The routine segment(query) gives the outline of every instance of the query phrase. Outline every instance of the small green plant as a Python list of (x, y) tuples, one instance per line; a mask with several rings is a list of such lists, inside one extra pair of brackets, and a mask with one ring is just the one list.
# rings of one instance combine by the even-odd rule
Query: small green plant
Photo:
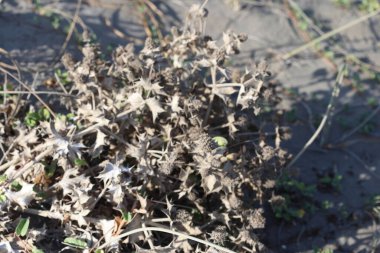
[(350, 123), (347, 119), (347, 117), (339, 116), (335, 118), (337, 119), (336, 120), (340, 127), (344, 129), (344, 130), (348, 130), (352, 127)]
[(292, 9), (295, 16), (298, 21), (298, 25), (301, 30), (303, 31), (307, 31), (309, 27), (309, 24), (304, 15), (302, 10), (297, 6), (295, 5), (291, 5)]
[(55, 72), (56, 76), (58, 77), (60, 82), (64, 85), (66, 85), (70, 83), (69, 76), (68, 77), (68, 72), (66, 71), (64, 71), (60, 69), (56, 69)]
[(286, 112), (285, 113), (285, 117), (286, 121), (288, 121), (290, 123), (294, 123), (296, 122), (298, 118), (296, 109), (294, 108)]
[(50, 118), (50, 113), (46, 108), (42, 108), (36, 112), (28, 112), (25, 118), (25, 123), (28, 127), (32, 127), (31, 128), (36, 126), (42, 121), (48, 121)]
[(43, 162), (44, 166), (45, 176), (49, 178), (53, 176), (55, 174), (57, 167), (57, 160), (53, 160), (52, 162)]
[[(2, 99), (12, 96), (11, 94), (1, 94), (0, 97), (0, 103), (3, 103), (4, 100)], [(6, 86), (6, 90), (9, 91), (10, 91), (14, 90), (13, 85), (12, 85), (8, 83)], [(2, 84), (0, 84), (0, 91), (3, 91), (4, 89), (4, 85)]]
[(3, 175), (0, 175), (0, 184), (6, 181), (7, 177), (5, 174), (1, 174)]
[(44, 251), (35, 247), (32, 249), (32, 253), (44, 253)]
[(351, 74), (351, 84), (352, 88), (360, 93), (364, 92), (365, 91), (365, 87), (364, 87), (360, 73), (356, 72), (355, 72)]
[(376, 107), (378, 104), (378, 99), (374, 97), (371, 97), (367, 99), (367, 104), (372, 107)]
[(272, 208), (274, 212), (276, 218), (284, 220), (289, 222), (293, 220), (304, 218), (306, 214), (315, 212), (316, 207), (313, 202), (312, 198), (315, 192), (315, 185), (308, 185), (295, 179), (294, 179), (287, 175), (285, 175), (278, 179), (276, 183), (275, 191), (276, 195), (271, 201)]
[(5, 203), (6, 199), (6, 196), (4, 194), (0, 193), (0, 203)]
[(347, 220), (349, 218), (350, 214), (350, 213), (346, 205), (343, 204), (345, 203), (339, 203), (337, 206), (338, 211), (340, 219), (343, 220)]
[(360, 131), (361, 133), (366, 134), (370, 134), (376, 130), (376, 124), (373, 122), (369, 122), (363, 126)]
[[(5, 190), (1, 188), (0, 191), (0, 203), (4, 203), (6, 200), (6, 195), (5, 197), (3, 190)], [(0, 185), (6, 181), (7, 177), (7, 176), (3, 174), (4, 175), (0, 175)]]
[(329, 174), (325, 175), (318, 180), (318, 187), (322, 189), (331, 190), (329, 189), (336, 191), (340, 191), (341, 187), (341, 183), (343, 176), (339, 174), (335, 173), (331, 174)]
[(70, 113), (66, 114), (57, 114), (57, 115), (59, 119), (68, 123), (76, 125), (78, 128), (79, 129), (81, 128), (80, 123), (77, 121), (75, 121), (75, 115), (73, 113)]
[(299, 92), (298, 88), (291, 87), (289, 88), (284, 88), (284, 90), (285, 94), (292, 98), (296, 98), (300, 95)]
[(16, 180), (12, 182), (11, 185), (11, 189), (12, 191), (16, 191), (16, 192), (21, 190), (22, 189), (22, 185), (17, 181)]
[(57, 30), (60, 26), (61, 22), (61, 17), (57, 15), (53, 14), (50, 17), (52, 27)]
[(323, 52), (323, 55), (327, 58), (331, 60), (334, 60), (335, 59), (335, 55), (334, 51), (330, 50), (332, 49), (326, 48), (325, 49)]
[(317, 249), (315, 249), (314, 248), (313, 253), (334, 253), (334, 250), (333, 249), (325, 248), (321, 248)]
[(335, 4), (336, 4), (341, 7), (344, 8), (348, 9), (349, 7), (350, 9), (351, 4), (351, 0), (334, 0)]
[[(377, 129), (377, 125), (375, 121), (374, 120), (370, 120), (364, 124), (361, 128), (359, 132), (363, 134), (367, 134), (367, 135), (372, 133)], [(359, 119), (359, 122), (363, 122), (369, 116), (371, 112), (366, 112), (362, 114)]]
[(378, 0), (361, 0), (361, 3), (359, 7), (362, 11), (371, 12), (373, 12), (379, 9), (380, 8), (380, 4)]
[(334, 203), (328, 200), (324, 200), (322, 203), (322, 209), (326, 210), (330, 209), (334, 207)]
[(37, 10), (37, 11), (41, 9), (42, 8), (41, 1), (39, 0), (33, 0), (32, 2), (34, 6), (35, 10)]
[(116, 45), (114, 44), (109, 44), (108, 46), (107, 44), (106, 51), (107, 56), (108, 55), (112, 55), (113, 52), (116, 47)]
[(373, 195), (375, 196), (371, 196), (367, 201), (366, 205), (366, 209), (373, 213), (377, 218), (380, 218), (380, 195)]

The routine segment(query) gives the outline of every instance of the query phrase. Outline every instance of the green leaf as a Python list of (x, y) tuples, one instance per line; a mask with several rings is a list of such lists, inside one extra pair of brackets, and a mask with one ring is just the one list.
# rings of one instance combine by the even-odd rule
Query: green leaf
[(32, 253), (43, 253), (45, 252), (35, 247), (32, 249)]
[(0, 183), (2, 183), (6, 181), (7, 177), (4, 173), (3, 175), (0, 175)]
[(22, 189), (22, 185), (17, 181), (16, 180), (11, 183), (11, 187), (12, 191), (20, 191)]
[(105, 252), (101, 249), (97, 249), (96, 248), (95, 253), (103, 253)]
[(330, 59), (334, 59), (335, 54), (334, 53), (333, 51), (327, 50), (324, 52), (325, 57), (329, 58)]
[(216, 136), (211, 139), (220, 147), (225, 147), (229, 144), (228, 143), (227, 139), (221, 136)]
[(59, 28), (60, 24), (60, 19), (59, 17), (54, 15), (55, 16), (52, 16), (51, 24), (53, 28), (57, 30)]
[(25, 118), (25, 123), (28, 127), (32, 127), (36, 126), (40, 119), (39, 114), (35, 112), (28, 112)]
[(68, 113), (66, 116), (68, 120), (74, 120), (72, 119), (76, 116), (72, 113)]
[(50, 178), (51, 177), (54, 175), (57, 168), (57, 162), (58, 161), (54, 160), (50, 163), (52, 164), (45, 164), (45, 169), (44, 167), (45, 173), (45, 175)]
[(299, 25), (301, 30), (306, 31), (308, 28), (308, 23), (306, 22), (301, 22)]
[(87, 165), (87, 164), (86, 160), (82, 159), (75, 159), (74, 164), (75, 162), (75, 165), (79, 166), (83, 166)]
[(27, 126), (32, 127), (36, 126), (37, 122), (35, 120), (31, 119), (27, 119), (25, 122)]
[(123, 219), (127, 221), (128, 222), (130, 222), (131, 221), (133, 217), (132, 218), (132, 213), (130, 212), (122, 212), (122, 215)]
[(375, 97), (371, 97), (367, 99), (367, 103), (368, 105), (373, 107), (377, 106), (378, 101)]
[(0, 194), (0, 203), (4, 203), (6, 200), (6, 196), (2, 194)]
[(66, 71), (62, 71), (61, 69), (57, 69), (56, 68), (55, 73), (63, 84), (66, 85), (69, 83), (70, 83), (69, 78), (68, 72)]
[(83, 249), (87, 248), (87, 243), (85, 241), (71, 237), (69, 237), (65, 239), (63, 243), (69, 246), (81, 249)]
[(27, 234), (29, 226), (29, 218), (21, 218), (16, 228), (16, 234), (19, 236), (25, 236)]
[(39, 111), (39, 112), (41, 120), (49, 120), (50, 118), (50, 113), (48, 109), (44, 108)]

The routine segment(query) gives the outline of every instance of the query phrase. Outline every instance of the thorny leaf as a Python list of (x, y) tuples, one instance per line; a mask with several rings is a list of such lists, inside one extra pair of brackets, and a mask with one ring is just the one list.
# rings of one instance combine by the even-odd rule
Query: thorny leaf
[(14, 202), (20, 206), (21, 208), (25, 209), (35, 197), (36, 196), (36, 192), (33, 190), (34, 186), (34, 184), (24, 183), (23, 182), (21, 190), (14, 192), (10, 190), (6, 190), (5, 192), (5, 196), (12, 202)]
[(165, 95), (166, 93), (162, 91), (162, 88), (164, 88), (160, 86), (158, 82), (153, 83), (148, 79), (141, 78), (140, 80), (136, 82), (136, 86), (141, 87), (146, 91), (151, 92), (153, 92), (153, 94), (158, 94)]
[(77, 213), (81, 214), (85, 216), (91, 211), (93, 201), (93, 197), (89, 194), (94, 185), (90, 182), (90, 178), (83, 175), (77, 175), (78, 171), (74, 168), (66, 170), (61, 180), (57, 183), (57, 187), (62, 188), (64, 196), (69, 196), (71, 199), (71, 212)]
[(149, 98), (145, 100), (143, 98), (139, 93), (134, 93), (128, 97), (128, 102), (130, 105), (130, 111), (137, 111), (135, 110), (142, 109), (146, 104), (152, 113), (153, 119), (154, 122), (157, 117), (158, 114), (164, 112), (164, 110), (161, 106), (159, 102), (154, 98)]
[(95, 144), (93, 149), (94, 151), (92, 152), (94, 152), (92, 156), (95, 157), (96, 157), (103, 151), (103, 147), (106, 146), (106, 139), (107, 135), (102, 132), (103, 131), (97, 130), (97, 132)]
[(185, 253), (188, 253), (193, 252), (194, 249), (193, 248), (186, 238), (182, 236), (179, 236), (175, 238), (175, 239), (171, 244), (174, 248), (178, 249), (182, 249)]
[(223, 100), (224, 103), (228, 103), (226, 102), (231, 99), (231, 95), (239, 91), (234, 88), (235, 87), (219, 87), (217, 86), (213, 88), (213, 93)]
[(130, 105), (130, 109), (131, 111), (135, 111), (139, 109), (145, 105), (145, 101), (141, 95), (142, 94), (136, 93), (134, 93), (128, 96), (128, 102)]
[(70, 141), (62, 137), (58, 137), (55, 142), (57, 153), (55, 153), (59, 156), (69, 155), (70, 157), (74, 158), (75, 156), (77, 157), (81, 157), (81, 153), (80, 149), (83, 148), (87, 147), (80, 143), (70, 143)]
[(122, 189), (128, 185), (124, 184), (115, 184), (108, 187), (108, 192), (110, 193), (111, 197), (110, 202), (116, 203), (118, 207), (120, 203), (121, 204), (125, 196), (125, 190)]
[(208, 176), (204, 179), (207, 191), (209, 193), (213, 192), (213, 191), (215, 188), (217, 181), (216, 177), (214, 175), (210, 175)]
[(161, 107), (160, 102), (153, 98), (151, 98), (146, 100), (146, 103), (152, 113), (153, 119), (153, 121), (155, 121), (159, 113), (166, 111)]
[(139, 209), (135, 209), (134, 212), (144, 214), (148, 213), (147, 212), (147, 200), (138, 194), (137, 197), (140, 203), (140, 207)]
[(99, 178), (104, 181), (106, 185), (115, 184), (121, 183), (120, 182), (120, 177), (122, 174), (123, 173), (129, 173), (131, 169), (123, 166), (118, 166), (109, 162), (105, 165), (105, 166), (103, 171), (99, 173), (98, 179)]
[(171, 101), (171, 109), (173, 112), (180, 113), (183, 109), (179, 106), (180, 96), (178, 94), (174, 94)]

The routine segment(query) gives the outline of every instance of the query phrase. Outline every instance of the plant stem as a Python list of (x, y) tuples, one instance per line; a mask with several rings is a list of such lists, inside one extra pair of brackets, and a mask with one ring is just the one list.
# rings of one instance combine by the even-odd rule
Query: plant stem
[(339, 94), (340, 84), (343, 78), (345, 69), (346, 69), (346, 65), (344, 64), (340, 69), (333, 89), (331, 98), (325, 114), (320, 124), (317, 129), (312, 136), (304, 146), (299, 152), (286, 167), (285, 170), (287, 170), (291, 168), (294, 164), (302, 155), (315, 140), (321, 132), (323, 129), (326, 123), (332, 115), (331, 112), (332, 111), (334, 102), (336, 98)]
[(71, 97), (75, 98), (76, 96), (75, 95), (67, 94), (61, 92), (47, 91), (0, 91), (0, 94), (17, 94), (15, 95), (22, 94), (40, 94), (53, 95), (64, 96)]
[(335, 84), (331, 98), (328, 106), (328, 110), (326, 113), (326, 127), (323, 132), (321, 137), (320, 146), (324, 146), (325, 142), (328, 137), (330, 128), (332, 123), (332, 119), (336, 105), (336, 102), (340, 92), (340, 87), (342, 83), (344, 75), (346, 71), (346, 65), (343, 65), (341, 69), (339, 71), (336, 79)]
[(283, 60), (287, 60), (292, 57), (304, 51), (309, 48), (314, 46), (319, 43), (330, 38), (331, 37), (344, 31), (373, 17), (380, 13), (380, 9), (379, 9), (375, 11), (356, 19), (344, 25), (324, 34), (317, 38), (297, 48), (286, 54), (282, 57)]
[[(146, 227), (142, 228), (137, 228), (119, 235), (110, 239), (114, 242), (133, 234), (148, 231), (154, 231), (168, 233), (174, 235), (183, 237), (189, 240), (190, 240), (203, 244), (207, 246), (212, 247), (223, 252), (230, 253), (236, 253), (236, 252), (220, 246), (210, 242), (191, 236), (180, 232), (174, 231), (168, 228), (158, 227)], [(103, 244), (96, 249), (100, 249), (98, 250), (105, 248), (110, 242)]]
[(380, 111), (380, 105), (378, 106), (377, 106), (375, 110), (372, 111), (370, 115), (369, 115), (358, 125), (353, 129), (341, 137), (337, 142), (337, 143), (342, 142), (351, 136), (358, 131), (369, 121)]
[(8, 71), (1, 67), (0, 66), (0, 70), (12, 77), (15, 80), (25, 88), (30, 93), (38, 100), (39, 100), (50, 113), (53, 117), (55, 120), (57, 117), (56, 115), (49, 106), (43, 101), (41, 97), (28, 87), (28, 85), (27, 85), (18, 78)]

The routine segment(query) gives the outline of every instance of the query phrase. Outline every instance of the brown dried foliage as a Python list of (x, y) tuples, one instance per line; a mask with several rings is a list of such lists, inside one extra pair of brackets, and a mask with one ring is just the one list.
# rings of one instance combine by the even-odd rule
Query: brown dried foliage
[[(101, 60), (98, 45), (87, 42), (83, 49), (83, 59), (77, 63), (68, 53), (61, 60), (69, 74), (71, 85), (69, 92), (74, 98), (67, 96), (55, 100), (76, 116), (73, 120), (63, 117), (40, 122), (34, 129), (26, 126), (22, 119), (22, 113), (12, 122), (7, 122), (2, 117), (0, 127), (4, 147), (11, 149), (1, 167), (8, 179), (2, 185), (2, 192), (8, 199), (2, 203), (1, 233), (15, 225), (5, 217), (19, 206), (25, 211), (32, 209), (54, 213), (56, 217), (65, 216), (65, 236), (82, 235), (80, 227), (99, 231), (93, 234), (94, 248), (105, 241), (109, 250), (121, 251), (134, 248), (142, 252), (144, 248), (158, 251), (173, 252), (178, 248), (187, 253), (196, 249), (206, 251), (207, 247), (174, 236), (143, 233), (136, 234), (116, 243), (111, 240), (112, 236), (147, 225), (154, 226), (156, 218), (167, 218), (163, 226), (189, 234), (241, 252), (248, 249), (254, 252), (264, 249), (259, 241), (260, 231), (265, 225), (263, 206), (271, 196), (271, 183), (285, 163), (286, 153), (278, 146), (281, 136), (277, 136), (276, 145), (270, 146), (262, 134), (257, 140), (246, 138), (244, 134), (261, 127), (258, 115), (264, 106), (274, 107), (278, 101), (274, 86), (267, 81), (268, 73), (265, 66), (261, 64), (243, 73), (231, 71), (223, 65), (227, 58), (239, 52), (241, 44), (248, 39), (246, 35), (226, 32), (220, 46), (208, 36), (202, 34), (207, 11), (200, 6), (193, 6), (183, 29), (173, 28), (171, 34), (165, 37), (160, 46), (148, 38), (142, 51), (136, 54), (132, 44), (116, 48), (111, 61)], [(11, 189), (9, 183), (17, 179), (23, 187), (19, 192)], [(56, 166), (54, 173), (41, 181), (48, 165)], [(120, 222), (121, 213), (132, 213), (133, 219), (127, 222)], [(219, 146), (215, 138), (222, 136), (229, 141), (227, 146)], [(33, 191), (33, 187), (45, 197)]]

